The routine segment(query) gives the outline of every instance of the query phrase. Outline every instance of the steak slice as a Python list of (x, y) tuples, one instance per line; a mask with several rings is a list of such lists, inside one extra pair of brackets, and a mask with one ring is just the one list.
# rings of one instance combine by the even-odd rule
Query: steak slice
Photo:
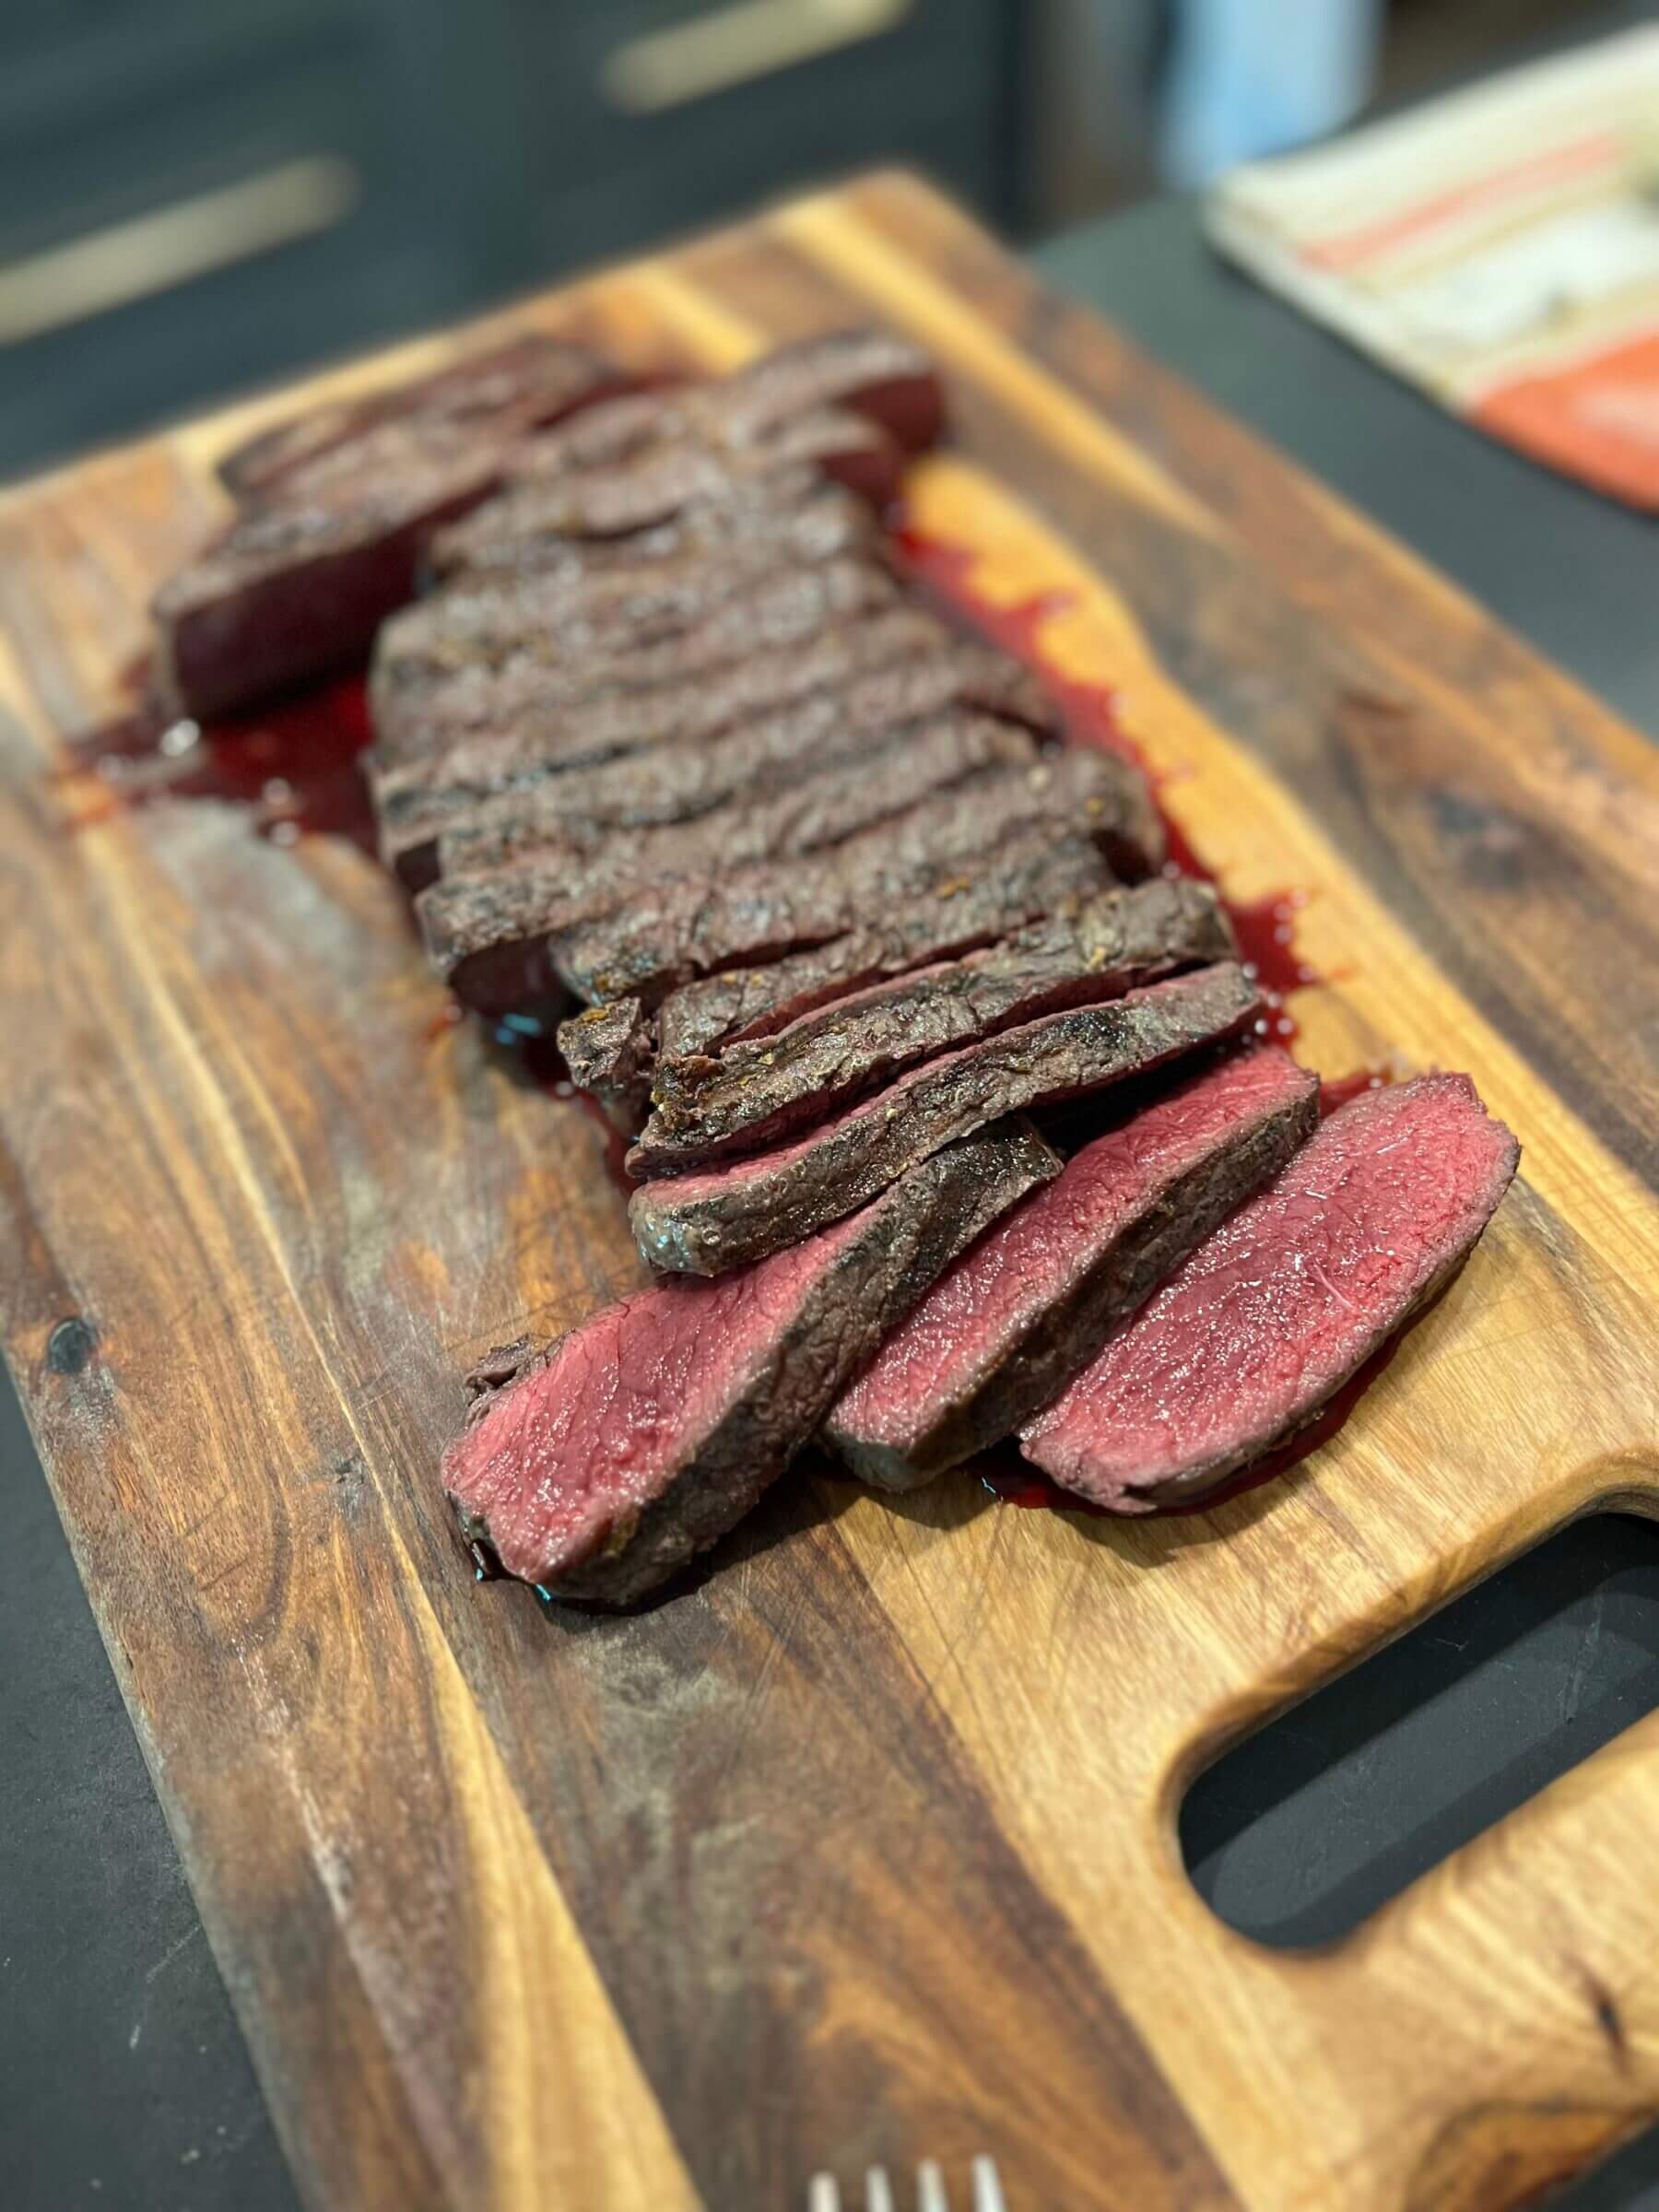
[(641, 1254), (654, 1265), (674, 1272), (712, 1274), (763, 1257), (857, 1206), (931, 1152), (1005, 1115), (1099, 1090), (1241, 1031), (1261, 1010), (1258, 988), (1237, 965), (1225, 963), (1139, 990), (1107, 1005), (1056, 1013), (926, 1064), (793, 1142), (712, 1170), (644, 1182), (631, 1196), (629, 1215)]
[(653, 1112), (635, 1152), (646, 1173), (675, 1173), (736, 1151), (753, 1150), (806, 1122), (819, 1121), (848, 1097), (914, 1064), (1066, 1006), (1098, 1003), (1180, 970), (1238, 957), (1232, 932), (1210, 888), (1190, 880), (1158, 877), (1041, 920), (989, 947), (835, 1002), (767, 1038), (733, 1044), (718, 1058), (664, 1059), (657, 1069)]
[(417, 906), (429, 955), (441, 973), (496, 947), (552, 935), (616, 911), (638, 890), (686, 876), (828, 848), (955, 786), (977, 789), (982, 773), (1021, 768), (1034, 758), (1030, 734), (994, 719), (958, 712), (912, 731), (897, 732), (877, 767), (863, 761), (841, 765), (792, 790), (682, 823), (625, 830), (601, 826), (490, 871), (449, 875), (420, 894)]
[(655, 745), (700, 739), (908, 655), (940, 645), (948, 635), (935, 618), (902, 604), (860, 620), (840, 620), (796, 642), (750, 653), (697, 683), (676, 682), (647, 692), (617, 691), (592, 700), (577, 713), (534, 660), (511, 663), (495, 672), (465, 671), (447, 684), (400, 695), (394, 714), (377, 716), (373, 784), (382, 805), (403, 792), (435, 784), (505, 789), (551, 767), (586, 764)]
[(527, 787), (477, 801), (465, 824), (445, 830), (432, 857), (434, 875), (503, 865), (522, 853), (601, 827), (635, 828), (696, 819), (739, 795), (760, 797), (802, 784), (841, 763), (886, 754), (900, 728), (952, 707), (971, 707), (1036, 731), (1053, 733), (1057, 720), (1035, 680), (1019, 664), (997, 651), (965, 641), (912, 656), (696, 746), (666, 746), (582, 769), (552, 772)]
[(386, 421), (285, 477), (280, 500), (241, 516), (208, 549), (164, 582), (150, 606), (156, 631), (155, 678), (162, 700), (176, 712), (207, 718), (252, 705), (279, 690), (363, 661), (382, 620), (415, 594), (424, 541), (432, 529), (467, 511), (499, 484), (515, 434), (512, 427), (418, 418)]
[[(755, 582), (692, 624), (633, 641), (615, 635), (584, 652), (579, 635), (567, 653), (562, 630), (531, 634), (502, 650), (455, 638), (444, 651), (428, 629), (424, 653), (404, 653), (397, 624), (388, 624), (376, 654), (369, 692), (376, 733), (406, 725), (412, 694), (415, 716), (443, 725), (442, 698), (458, 691), (488, 720), (506, 721), (528, 688), (539, 705), (571, 710), (605, 692), (649, 691), (697, 679), (747, 654), (781, 648), (844, 620), (898, 606), (900, 589), (888, 571), (869, 559), (847, 558), (779, 571)], [(407, 623), (421, 622), (425, 606), (409, 609)]]
[(902, 449), (916, 452), (934, 442), (944, 424), (943, 395), (933, 365), (909, 340), (879, 328), (855, 328), (783, 346), (722, 378), (648, 392), (613, 402), (584, 421), (536, 441), (519, 473), (547, 477), (628, 459), (650, 445), (688, 441), (734, 449), (751, 447), (799, 417), (848, 408), (876, 423)]
[(550, 470), (535, 440), (522, 444), (512, 460), (512, 482), (538, 484), (545, 494), (543, 528), (571, 537), (610, 538), (661, 525), (693, 501), (728, 496), (754, 479), (794, 463), (807, 463), (878, 510), (891, 505), (900, 489), (905, 455), (877, 424), (853, 412), (828, 409), (794, 417), (750, 444), (714, 444), (697, 435), (654, 441), (617, 460), (571, 469), (561, 455)]
[(764, 965), (715, 973), (672, 991), (657, 1011), (657, 1032), (665, 1059), (711, 1052), (735, 1040), (771, 1035), (801, 1015), (867, 985), (990, 942), (1008, 930), (1110, 887), (1112, 878), (1097, 847), (1077, 833), (1053, 841), (1046, 826), (1017, 831), (987, 853), (961, 865), (918, 897), (894, 901), (876, 920), (854, 925), (838, 938)]
[[(667, 541), (662, 549), (620, 558), (611, 541), (500, 540), (483, 536), (483, 526), (517, 494), (487, 501), (448, 534), (473, 533), (497, 555), (450, 573), (435, 594), (418, 605), (427, 622), (417, 625), (409, 612), (398, 618), (400, 630), (419, 640), (429, 630), (446, 647), (456, 638), (500, 647), (533, 630), (558, 624), (561, 650), (588, 649), (624, 630), (651, 634), (681, 626), (724, 603), (745, 586), (782, 569), (809, 566), (849, 554), (875, 555), (881, 536), (871, 510), (841, 487), (807, 476), (800, 495), (744, 511), (726, 541), (698, 542), (674, 524), (619, 542), (624, 549), (654, 538)], [(724, 512), (719, 503), (703, 503), (702, 513)]]
[(443, 1482), (467, 1536), (488, 1544), (506, 1570), (561, 1598), (616, 1605), (637, 1601), (734, 1525), (782, 1473), (851, 1377), (964, 1244), (1060, 1164), (1030, 1129), (984, 1133), (936, 1154), (861, 1211), (755, 1269), (712, 1283), (657, 1284), (605, 1310), (535, 1356), (512, 1347), (469, 1380), (477, 1394), (464, 1430), (444, 1455)]
[(763, 960), (845, 934), (882, 901), (943, 891), (957, 863), (992, 850), (1018, 827), (1046, 822), (1056, 838), (1076, 828), (1092, 832), (1114, 860), (1128, 859), (1137, 873), (1156, 865), (1162, 853), (1162, 830), (1139, 771), (1112, 756), (1078, 749), (1045, 759), (1030, 768), (994, 771), (811, 859), (792, 865), (759, 861), (719, 876), (686, 877), (641, 889), (626, 911), (561, 933), (553, 947), (555, 967), (577, 995), (592, 1003), (634, 994), (652, 1000), (698, 974)]
[(958, 872), (940, 893), (891, 910), (885, 923), (761, 969), (727, 971), (670, 994), (653, 1019), (636, 996), (590, 1008), (560, 1026), (558, 1040), (577, 1085), (594, 1095), (615, 1124), (630, 1134), (640, 1126), (652, 1082), (657, 1033), (698, 1051), (719, 1041), (728, 1023), (742, 1030), (750, 1018), (758, 1030), (870, 981), (991, 937), (1030, 918), (1069, 906), (1106, 887), (1110, 877), (1097, 848), (1076, 837), (1051, 845), (1042, 832), (1018, 834), (971, 872)]
[(1077, 1152), (1057, 1179), (999, 1221), (942, 1277), (833, 1408), (824, 1433), (835, 1449), (863, 1478), (888, 1489), (910, 1489), (1015, 1431), (1096, 1356), (1108, 1336), (1205, 1238), (1285, 1165), (1318, 1125), (1318, 1078), (1270, 1044), (1214, 1062), (1148, 1104), (1140, 1099), (1114, 1127)]
[[(1013, 661), (991, 649), (935, 639), (924, 622), (919, 649), (855, 674), (844, 683), (765, 711), (700, 741), (654, 745), (575, 766), (555, 759), (519, 772), (502, 788), (482, 790), (464, 782), (416, 787), (386, 778), (381, 824), (381, 853), (417, 890), (443, 872), (499, 864), (553, 841), (571, 822), (634, 827), (694, 818), (730, 798), (788, 789), (825, 769), (883, 750), (894, 726), (953, 706), (973, 707), (1041, 732), (1052, 712), (1040, 688)], [(854, 626), (860, 632), (891, 629), (899, 644), (912, 636), (903, 612)]]
[(241, 505), (267, 500), (297, 471), (382, 424), (412, 417), (464, 420), (507, 418), (523, 429), (552, 424), (571, 409), (622, 389), (622, 379), (583, 346), (531, 332), (489, 351), (472, 354), (426, 376), (313, 409), (255, 435), (230, 450), (217, 465), (218, 477)]
[(563, 592), (574, 611), (603, 609), (646, 587), (639, 572), (688, 567), (703, 559), (754, 558), (762, 547), (783, 547), (789, 559), (824, 559), (854, 534), (875, 532), (875, 517), (866, 503), (806, 463), (794, 462), (749, 477), (715, 496), (690, 500), (670, 519), (649, 529), (614, 539), (572, 538), (553, 525), (561, 495), (557, 484), (519, 484), (488, 500), (464, 519), (436, 534), (428, 551), (429, 573), (446, 580), (535, 575), (548, 593)]
[(1120, 1512), (1198, 1498), (1308, 1424), (1378, 1348), (1437, 1292), (1466, 1257), (1513, 1177), (1520, 1153), (1513, 1136), (1486, 1111), (1467, 1076), (1436, 1074), (1360, 1097), (1333, 1113), (1275, 1182), (1205, 1241), (1153, 1297), (1110, 1337), (1097, 1358), (1021, 1434), (1025, 1455), (1064, 1487)]

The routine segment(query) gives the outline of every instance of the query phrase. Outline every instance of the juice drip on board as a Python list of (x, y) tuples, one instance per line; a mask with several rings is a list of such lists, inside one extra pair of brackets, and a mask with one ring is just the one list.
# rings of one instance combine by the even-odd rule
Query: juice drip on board
[(373, 815), (359, 757), (371, 740), (365, 679), (357, 674), (298, 693), (255, 713), (205, 724), (144, 706), (68, 744), (69, 759), (53, 779), (61, 785), (95, 778), (94, 789), (78, 799), (72, 820), (81, 828), (121, 812), (178, 798), (230, 801), (253, 806), (256, 831), (277, 843), (293, 843), (304, 832), (344, 835), (372, 854), (377, 847)]

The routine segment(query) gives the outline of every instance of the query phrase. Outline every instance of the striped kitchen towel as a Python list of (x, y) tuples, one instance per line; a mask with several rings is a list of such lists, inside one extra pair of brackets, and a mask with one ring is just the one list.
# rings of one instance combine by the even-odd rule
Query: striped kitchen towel
[(1659, 511), (1659, 25), (1648, 25), (1362, 129), (1326, 147), (1241, 167), (1223, 178), (1206, 202), (1210, 239), (1264, 282), (1491, 434), (1638, 507)]

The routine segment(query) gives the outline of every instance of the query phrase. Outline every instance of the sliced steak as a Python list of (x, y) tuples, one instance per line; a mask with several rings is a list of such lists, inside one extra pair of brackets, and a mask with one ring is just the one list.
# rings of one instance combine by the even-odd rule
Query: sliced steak
[(839, 620), (797, 641), (748, 654), (695, 683), (677, 681), (646, 692), (617, 691), (590, 700), (578, 714), (557, 680), (547, 683), (544, 666), (527, 658), (494, 670), (462, 672), (447, 683), (400, 693), (394, 714), (377, 714), (373, 784), (382, 806), (399, 793), (437, 784), (505, 789), (551, 767), (581, 765), (661, 744), (698, 740), (944, 641), (947, 632), (932, 616), (902, 604), (859, 620)]
[(540, 484), (546, 495), (544, 528), (571, 537), (611, 538), (660, 525), (693, 501), (728, 496), (754, 479), (794, 463), (807, 463), (878, 510), (890, 506), (900, 488), (905, 454), (882, 429), (861, 416), (838, 409), (794, 417), (750, 445), (714, 444), (696, 436), (652, 442), (617, 461), (571, 469), (562, 460), (549, 472), (535, 441), (521, 445), (513, 458), (512, 481)]
[[(428, 629), (424, 653), (404, 652), (399, 624), (388, 624), (376, 653), (369, 700), (377, 731), (396, 731), (413, 714), (442, 727), (444, 698), (459, 696), (490, 721), (507, 721), (528, 689), (539, 704), (571, 712), (606, 692), (647, 692), (696, 681), (750, 654), (778, 650), (842, 622), (898, 606), (900, 590), (888, 570), (866, 559), (845, 558), (756, 579), (691, 624), (633, 641), (614, 634), (585, 651), (579, 636), (566, 653), (561, 631), (534, 633), (505, 651), (453, 637), (445, 650)], [(426, 609), (410, 609), (406, 623), (419, 623)]]
[(1105, 1005), (1054, 1014), (924, 1065), (794, 1141), (713, 1170), (644, 1182), (631, 1196), (629, 1215), (641, 1252), (653, 1265), (671, 1271), (712, 1274), (767, 1255), (860, 1205), (925, 1155), (1007, 1113), (1053, 1103), (1108, 1087), (1241, 1031), (1260, 1011), (1260, 992), (1237, 965), (1226, 963), (1148, 987)]
[(660, 747), (587, 768), (548, 773), (535, 784), (476, 802), (467, 822), (444, 833), (431, 863), (434, 876), (502, 865), (523, 853), (599, 827), (631, 828), (694, 819), (740, 795), (758, 797), (794, 787), (845, 761), (875, 759), (889, 750), (900, 728), (952, 707), (971, 707), (1037, 731), (1056, 733), (1056, 717), (1034, 678), (1008, 655), (965, 641), (908, 658), (698, 745)]
[(1142, 1308), (1111, 1336), (1095, 1360), (1021, 1433), (1024, 1454), (1062, 1486), (1127, 1513), (1199, 1497), (1309, 1424), (1363, 1362), (1433, 1296), (1466, 1257), (1515, 1173), (1519, 1147), (1505, 1125), (1489, 1117), (1467, 1077), (1438, 1074), (1359, 1097), (1334, 1113), (1271, 1185), (1214, 1231)]
[(1139, 873), (1161, 857), (1161, 829), (1144, 781), (1131, 766), (1105, 754), (1078, 750), (1044, 759), (1032, 768), (990, 771), (959, 793), (944, 794), (827, 853), (796, 864), (756, 863), (716, 877), (683, 877), (640, 892), (625, 912), (562, 933), (554, 946), (554, 965), (577, 995), (591, 1002), (636, 994), (652, 1000), (699, 974), (772, 959), (847, 933), (881, 902), (941, 893), (960, 862), (989, 852), (1019, 827), (1047, 822), (1057, 838), (1077, 828), (1093, 832), (1115, 863), (1128, 859)]
[(445, 1453), (442, 1480), (468, 1537), (488, 1544), (506, 1570), (559, 1597), (614, 1605), (635, 1602), (727, 1531), (749, 1510), (814, 1432), (842, 1387), (964, 1244), (1059, 1164), (1030, 1130), (990, 1131), (936, 1154), (860, 1212), (757, 1268), (713, 1284), (658, 1284), (606, 1309), (534, 1357), (516, 1347), (485, 1363), (465, 1429)]
[(614, 539), (572, 538), (554, 526), (561, 496), (558, 485), (524, 484), (501, 492), (434, 536), (428, 552), (429, 573), (451, 581), (534, 576), (570, 610), (587, 618), (652, 588), (651, 576), (719, 559), (755, 559), (768, 547), (794, 560), (824, 558), (875, 531), (877, 520), (866, 502), (806, 463), (795, 462), (747, 477), (713, 497), (692, 500), (668, 520), (648, 530)]
[(806, 1123), (821, 1120), (847, 1098), (913, 1064), (1066, 1006), (1099, 1003), (1180, 970), (1237, 957), (1232, 932), (1210, 888), (1189, 880), (1157, 877), (1034, 923), (995, 945), (840, 1000), (765, 1038), (734, 1044), (718, 1057), (663, 1059), (657, 1069), (652, 1113), (635, 1154), (646, 1172), (673, 1174), (734, 1152), (757, 1149)]
[(279, 495), (286, 479), (328, 453), (388, 422), (417, 417), (471, 422), (507, 419), (519, 430), (552, 424), (576, 407), (621, 390), (622, 379), (584, 347), (532, 332), (488, 352), (472, 354), (432, 373), (360, 396), (318, 406), (241, 442), (220, 460), (217, 473), (241, 505), (252, 505)]
[(424, 541), (432, 529), (467, 511), (500, 483), (512, 433), (499, 427), (418, 418), (391, 421), (324, 453), (284, 479), (281, 500), (241, 516), (209, 548), (163, 584), (151, 604), (156, 634), (155, 677), (163, 701), (175, 712), (206, 718), (251, 706), (276, 692), (364, 660), (383, 618), (415, 594)]
[[(883, 750), (894, 727), (955, 705), (971, 706), (1036, 730), (1053, 729), (1053, 712), (1040, 689), (1012, 660), (992, 650), (940, 639), (924, 618), (903, 610), (853, 626), (863, 641), (855, 661), (872, 660), (844, 682), (766, 710), (701, 740), (649, 745), (580, 765), (556, 758), (513, 772), (498, 789), (460, 779), (415, 787), (400, 767), (381, 775), (381, 853), (412, 888), (422, 888), (446, 866), (456, 869), (501, 864), (561, 834), (571, 821), (631, 827), (694, 818), (733, 797), (788, 789), (822, 770)], [(914, 647), (882, 664), (879, 631), (894, 648)], [(687, 708), (707, 711), (707, 696), (686, 692)], [(445, 864), (439, 852), (439, 840), (453, 840)], [(456, 763), (477, 759), (471, 746)], [(816, 641), (802, 657), (819, 657)]]
[(989, 859), (955, 874), (937, 894), (891, 909), (883, 923), (766, 967), (717, 974), (670, 994), (653, 1018), (634, 996), (591, 1008), (561, 1026), (558, 1038), (578, 1086), (594, 1095), (617, 1126), (631, 1134), (639, 1128), (651, 1088), (659, 1028), (666, 1049), (698, 1053), (715, 1047), (728, 1032), (765, 1034), (799, 1014), (886, 976), (975, 945), (1038, 915), (1065, 912), (1105, 888), (1110, 877), (1097, 848), (1077, 837), (1050, 844), (1044, 832), (1018, 832)]
[[(623, 633), (648, 637), (688, 626), (761, 580), (778, 572), (852, 555), (874, 558), (881, 549), (879, 528), (869, 510), (838, 485), (820, 483), (798, 502), (749, 514), (747, 527), (728, 543), (685, 547), (655, 557), (618, 559), (582, 541), (561, 560), (548, 545), (538, 561), (526, 558), (460, 571), (419, 606), (420, 624), (411, 610), (397, 618), (398, 648), (424, 652), (428, 637), (444, 653), (459, 642), (501, 651), (529, 634), (555, 629), (561, 653), (593, 652)], [(467, 517), (458, 529), (475, 527), (495, 500)]]
[(932, 364), (911, 342), (888, 331), (863, 328), (815, 337), (778, 348), (724, 377), (631, 396), (594, 411), (591, 418), (536, 442), (521, 473), (548, 477), (629, 459), (649, 446), (688, 442), (739, 451), (762, 442), (794, 420), (829, 409), (850, 409), (878, 425), (900, 448), (916, 452), (934, 442), (944, 424), (943, 394)]
[(1318, 1124), (1318, 1078), (1269, 1044), (1214, 1062), (1148, 1103), (1140, 1099), (1114, 1127), (1077, 1151), (1056, 1180), (1000, 1220), (943, 1276), (837, 1404), (825, 1428), (828, 1440), (862, 1477), (888, 1489), (910, 1489), (1006, 1436), (1041, 1409), (1099, 1353), (1107, 1337), (1206, 1236), (1285, 1165)]
[(438, 971), (449, 976), (465, 960), (502, 946), (569, 931), (679, 878), (835, 847), (855, 833), (906, 814), (929, 796), (959, 786), (977, 792), (991, 772), (1005, 780), (1032, 760), (1035, 743), (1028, 731), (991, 718), (959, 712), (897, 734), (877, 768), (862, 760), (840, 766), (791, 790), (681, 823), (626, 830), (602, 826), (488, 871), (449, 874), (420, 894), (417, 907), (429, 952)]
[(734, 1040), (771, 1035), (803, 1014), (866, 986), (992, 941), (1010, 929), (1110, 888), (1112, 878), (1097, 847), (1076, 833), (1053, 841), (1045, 826), (1014, 832), (991, 853), (962, 863), (918, 897), (890, 902), (877, 920), (860, 923), (824, 944), (763, 965), (715, 973), (670, 992), (657, 1011), (657, 1031), (665, 1058), (709, 1053)]

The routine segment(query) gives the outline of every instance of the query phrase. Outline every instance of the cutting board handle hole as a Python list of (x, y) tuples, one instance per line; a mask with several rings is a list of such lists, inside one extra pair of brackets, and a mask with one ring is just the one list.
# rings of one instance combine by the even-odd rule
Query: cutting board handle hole
[(1190, 1878), (1220, 1919), (1241, 1933), (1275, 1947), (1294, 1948), (1337, 1940), (1446, 1856), (1502, 1818), (1659, 1705), (1659, 1522), (1602, 1512), (1566, 1527), (1228, 1752), (1192, 1783), (1180, 1810), (1179, 1839)]

